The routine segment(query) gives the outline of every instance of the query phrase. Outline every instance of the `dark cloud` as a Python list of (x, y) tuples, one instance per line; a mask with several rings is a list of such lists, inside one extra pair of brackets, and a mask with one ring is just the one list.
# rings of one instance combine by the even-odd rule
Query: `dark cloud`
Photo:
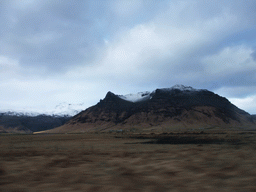
[(5, 7), (6, 11), (1, 15), (1, 21), (5, 21), (1, 25), (1, 49), (4, 54), (11, 57), (16, 57), (20, 59), (20, 63), (25, 66), (35, 66), (42, 65), (47, 67), (48, 69), (57, 71), (67, 67), (77, 65), (84, 61), (90, 61), (95, 51), (99, 45), (103, 43), (102, 34), (99, 33), (97, 29), (97, 18), (91, 18), (90, 13), (92, 11), (90, 8), (91, 4), (86, 5), (83, 1), (47, 1), (28, 8), (13, 8), (12, 4), (6, 4)]
[(253, 58), (255, 62), (256, 60), (256, 51), (255, 49), (251, 55)]
[[(117, 16), (111, 6), (120, 1), (76, 1), (64, 0), (62, 1), (36, 1), (26, 4), (21, 1), (17, 4), (12, 1), (4, 1), (0, 18), (1, 22), (0, 27), (1, 41), (0, 50), (6, 55), (10, 57), (19, 58), (21, 64), (27, 67), (42, 65), (51, 71), (60, 72), (65, 69), (71, 68), (77, 65), (85, 64), (93, 61), (97, 52), (104, 44), (104, 39), (111, 39), (113, 35), (120, 29), (130, 27), (141, 21), (146, 21), (149, 14), (144, 14), (138, 11), (134, 14), (126, 17)], [(144, 13), (148, 10), (151, 5), (147, 3), (146, 9), (144, 9)], [(141, 18), (137, 21), (136, 17)]]

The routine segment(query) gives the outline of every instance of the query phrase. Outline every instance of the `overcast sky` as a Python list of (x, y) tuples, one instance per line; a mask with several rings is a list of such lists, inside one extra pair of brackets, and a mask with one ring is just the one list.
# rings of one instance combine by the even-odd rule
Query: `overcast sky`
[(83, 103), (86, 108), (95, 104), (106, 95), (107, 91), (111, 91), (117, 94), (125, 94), (143, 91), (152, 91), (157, 88), (164, 88), (171, 87), (176, 84), (181, 84), (201, 89), (207, 89), (227, 98), (240, 108), (252, 114), (256, 114), (256, 0), (250, 0), (160, 0), (76, 0), (0, 0), (0, 110), (17, 110), (24, 109), (38, 111), (50, 110), (60, 103), (65, 102), (74, 104)]

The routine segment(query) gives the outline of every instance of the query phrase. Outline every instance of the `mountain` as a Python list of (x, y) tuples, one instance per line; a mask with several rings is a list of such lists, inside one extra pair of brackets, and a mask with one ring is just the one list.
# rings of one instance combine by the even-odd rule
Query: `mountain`
[(60, 126), (67, 122), (73, 116), (79, 113), (85, 108), (83, 103), (77, 104), (71, 104), (64, 102), (56, 105), (54, 109), (46, 111), (36, 112), (33, 110), (27, 109), (18, 110), (16, 111), (8, 110), (0, 112), (0, 133), (31, 133), (55, 128)]
[(40, 115), (53, 116), (73, 116), (84, 110), (85, 106), (85, 104), (83, 103), (75, 104), (71, 104), (66, 102), (62, 102), (55, 106), (54, 108), (46, 110), (38, 109), (37, 110), (29, 108), (21, 109), (13, 111), (14, 110), (5, 110), (1, 109), (0, 113), (5, 113), (6, 115), (17, 116), (36, 116)]
[(182, 85), (176, 85), (170, 88), (158, 89), (152, 92), (141, 92), (137, 94), (119, 95), (109, 92), (106, 94), (105, 98), (95, 105), (81, 112), (75, 116), (62, 126), (49, 131), (52, 132), (70, 132), (93, 131), (98, 131), (124, 129), (135, 130), (133, 129), (154, 130), (166, 130), (198, 128), (204, 128), (223, 127), (227, 128), (250, 127), (256, 127), (255, 119), (248, 113), (240, 109), (231, 103), (225, 98), (205, 89), (194, 89), (194, 88)]
[(52, 110), (38, 112), (34, 112), (34, 110), (26, 109), (18, 110), (16, 111), (8, 110), (0, 112), (0, 133), (31, 133), (55, 128), (60, 126), (67, 122), (73, 116), (81, 112), (84, 108), (84, 103), (76, 104), (69, 104), (64, 102), (59, 104)]
[(72, 118), (70, 117), (72, 116), (64, 116), (44, 115), (37, 115), (31, 116), (31, 114), (27, 114), (11, 112), (6, 112), (8, 113), (0, 113), (0, 133), (29, 133), (51, 129), (58, 127), (62, 125)]

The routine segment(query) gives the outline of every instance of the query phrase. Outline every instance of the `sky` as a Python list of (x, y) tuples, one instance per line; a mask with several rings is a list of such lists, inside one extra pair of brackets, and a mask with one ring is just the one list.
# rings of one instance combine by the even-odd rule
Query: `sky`
[(39, 112), (52, 110), (55, 106), (61, 103), (82, 104), (86, 108), (96, 104), (99, 100), (104, 98), (108, 90), (117, 94), (126, 94), (171, 87), (177, 84), (181, 84), (199, 89), (207, 89), (229, 99), (232, 103), (251, 114), (256, 114), (256, 0), (214, 0), (210, 1), (200, 0), (69, 0), (0, 0), (0, 111), (9, 110), (31, 110)]

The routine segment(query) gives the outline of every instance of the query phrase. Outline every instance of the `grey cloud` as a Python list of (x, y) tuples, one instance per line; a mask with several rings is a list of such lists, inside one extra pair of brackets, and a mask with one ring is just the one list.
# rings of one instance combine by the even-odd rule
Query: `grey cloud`
[(256, 60), (256, 51), (255, 49), (251, 55), (253, 58), (255, 62)]
[[(1, 45), (0, 49), (2, 53), (10, 57), (19, 58), (22, 65), (31, 66), (43, 65), (52, 70), (60, 70), (70, 65), (73, 66), (79, 64), (83, 61), (90, 60), (98, 45), (103, 44), (103, 40), (99, 40), (102, 34), (99, 34), (94, 20), (85, 14), (90, 11), (90, 5), (84, 5), (83, 1), (75, 1), (79, 3), (70, 3), (73, 1), (63, 1), (56, 3), (58, 1), (50, 1), (38, 7), (32, 7), (38, 10), (18, 10), (14, 13), (10, 5), (6, 7), (7, 11), (9, 8), (11, 11), (1, 15), (1, 21), (6, 21), (5, 23), (1, 23)], [(49, 34), (53, 36), (48, 39), (40, 39)]]
[[(29, 67), (44, 66), (50, 71), (58, 73), (71, 67), (92, 62), (97, 57), (98, 51), (104, 47), (104, 39), (111, 39), (121, 30), (136, 25), (136, 23), (144, 21), (151, 17), (156, 9), (150, 14), (146, 12), (154, 6), (149, 1), (145, 3), (142, 12), (138, 11), (126, 18), (120, 17), (111, 11), (111, 6), (115, 1), (76, 1), (64, 0), (62, 1), (37, 1), (26, 6), (21, 6), (23, 1), (19, 1), (21, 8), (17, 3), (9, 1), (2, 1), (3, 6), (0, 15), (0, 32), (1, 36), (0, 41), (1, 42), (0, 49), (1, 53), (12, 58), (18, 58), (22, 66)], [(162, 7), (157, 5), (156, 7)]]

